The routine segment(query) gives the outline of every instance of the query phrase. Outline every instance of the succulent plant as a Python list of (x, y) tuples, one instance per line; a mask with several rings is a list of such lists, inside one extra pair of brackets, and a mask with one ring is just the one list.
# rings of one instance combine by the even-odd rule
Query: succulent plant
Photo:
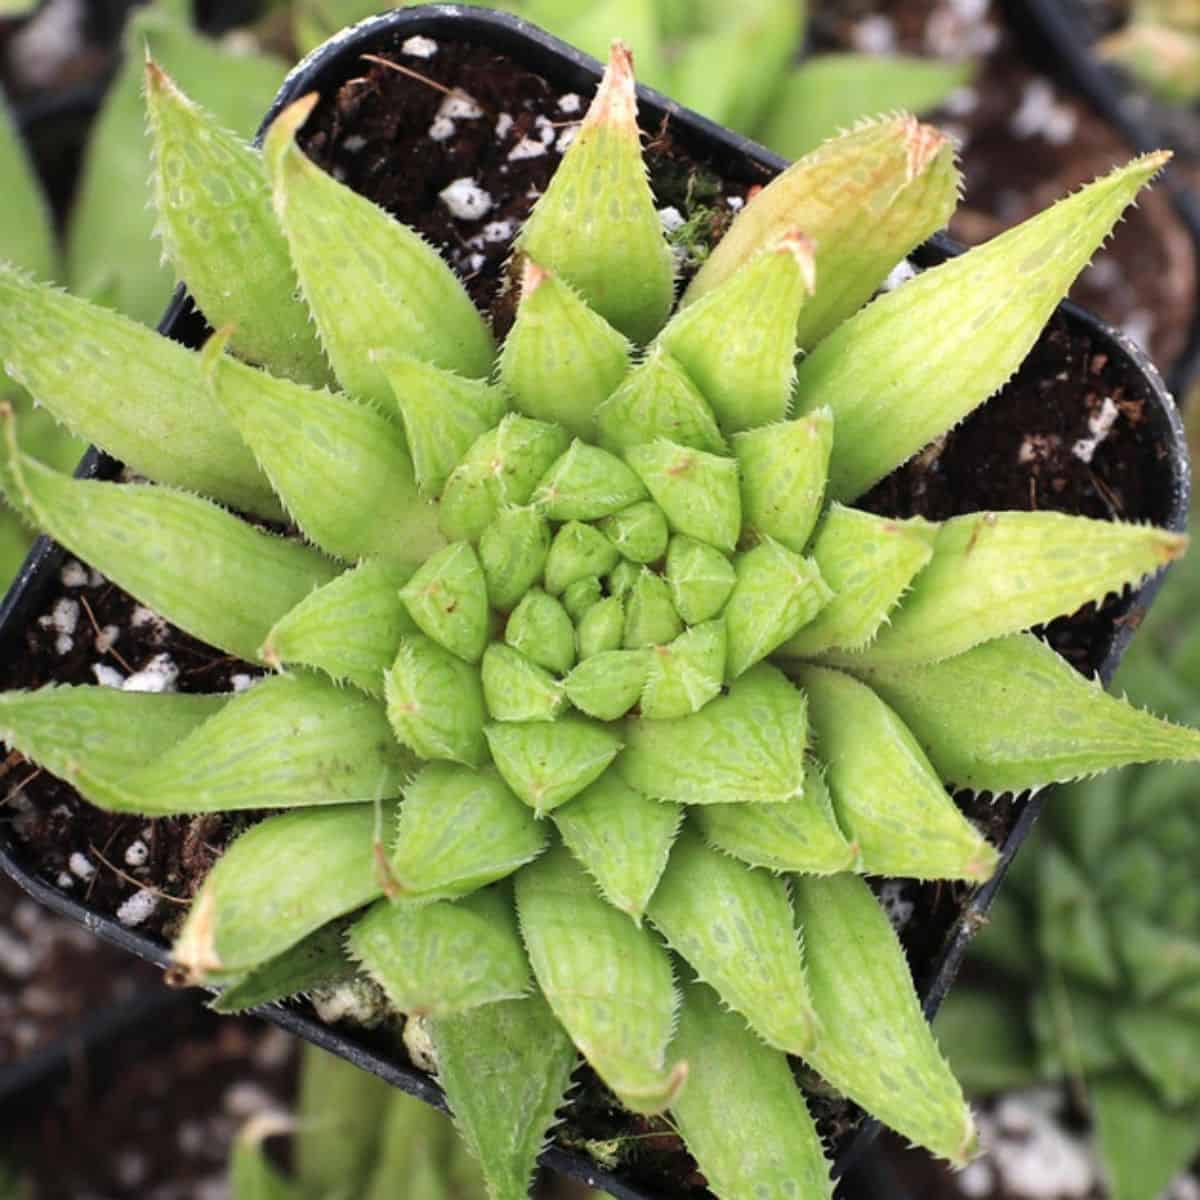
[[(1022, 855), (971, 952), (981, 968), (999, 974), (990, 985), (959, 986), (936, 1023), (948, 1053), (969, 1088), (982, 1094), (1039, 1080), (1073, 1079), (1090, 1105), (1098, 1147), (1114, 1200), (1154, 1200), (1200, 1151), (1200, 893), (1194, 865), (1200, 841), (1194, 809), (1195, 777), (1175, 765), (1131, 767), (1096, 780), (1074, 783), (1057, 794)], [(1193, 618), (1200, 582), (1196, 559), (1189, 559), (1168, 580), (1115, 678), (1131, 695), (1176, 719), (1194, 722), (1200, 712), (1200, 643)]]
[[(670, 1114), (718, 1196), (829, 1196), (828, 1166), (787, 1055), (917, 1143), (958, 1164), (974, 1150), (972, 1116), (924, 1020), (901, 947), (863, 875), (986, 881), (998, 853), (953, 804), (945, 784), (995, 791), (1027, 789), (1133, 761), (1200, 757), (1200, 736), (1109, 698), (1024, 630), (1152, 573), (1183, 551), (1180, 534), (1050, 513), (978, 513), (940, 523), (875, 517), (850, 502), (995, 392), (1026, 354), (1061, 294), (1164, 156), (1143, 156), (1011, 232), (871, 300), (893, 266), (948, 217), (960, 186), (948, 140), (906, 116), (865, 124), (806, 157), (753, 197), (675, 304), (673, 265), (642, 165), (630, 56), (618, 43), (583, 124), (514, 245), (515, 321), (500, 350), (458, 279), (427, 243), (311, 164), (295, 141), (318, 97), (292, 103), (267, 131), (261, 155), (220, 128), (149, 63), (147, 86), (163, 244), (218, 334), (196, 355), (122, 319), (0, 268), (0, 357), (45, 407), (155, 484), (67, 479), (22, 452), (16, 419), (5, 412), (0, 481), (19, 512), (145, 604), (225, 653), (279, 669), (243, 694), (147, 696), (91, 686), (0, 694), (0, 737), (104, 809), (151, 815), (286, 808), (240, 835), (205, 880), (173, 949), (181, 977), (222, 988), (223, 1009), (304, 991), (348, 971), (342, 948), (428, 1043), (452, 1111), (497, 1200), (522, 1196), (580, 1054), (630, 1111)], [(261, 527), (286, 518), (300, 537)]]
[(1131, 0), (1127, 23), (1098, 40), (1095, 47), (1100, 57), (1121, 67), (1138, 83), (1163, 101), (1190, 105), (1200, 98), (1200, 7), (1192, 0)]

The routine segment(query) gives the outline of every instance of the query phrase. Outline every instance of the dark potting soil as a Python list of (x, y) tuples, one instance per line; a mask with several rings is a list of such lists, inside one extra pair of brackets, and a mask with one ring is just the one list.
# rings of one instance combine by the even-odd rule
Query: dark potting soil
[[(322, 100), (306, 132), (307, 150), (320, 165), (418, 229), (447, 256), (503, 332), (511, 309), (502, 282), (512, 236), (544, 188), (587, 101), (564, 95), (494, 51), (467, 44), (417, 44), (391, 56), (402, 69), (365, 61), (358, 76)], [(1099, 516), (1124, 514), (1142, 519), (1164, 511), (1158, 455), (1145, 430), (1143, 398), (1094, 347), (1069, 339), (1056, 319), (1011, 385), (952, 434), (875, 489), (867, 501), (876, 511), (941, 517), (975, 509), (1050, 507)], [(226, 840), (251, 817), (174, 819), (153, 823), (99, 813), (80, 801), (71, 789), (11, 755), (9, 807), (29, 865), (45, 878), (83, 894), (68, 872), (72, 853), (97, 864), (87, 896), (99, 911), (125, 913), (143, 930), (167, 937)], [(0, 687), (37, 685), (48, 680), (172, 686), (182, 691), (227, 691), (256, 671), (161, 625), (119, 590), (74, 563), (45, 598), (44, 619), (25, 630), (23, 652), (0, 666)], [(653, 1191), (667, 1174), (677, 1192), (701, 1193), (703, 1182), (664, 1123), (628, 1117), (588, 1072), (582, 1070), (570, 1122), (558, 1138), (620, 1164)], [(718, 237), (759, 177), (722, 178), (666, 128), (652, 132), (646, 150), (659, 208), (674, 208), (682, 225), (677, 237), (681, 254)], [(960, 885), (895, 881), (881, 886), (921, 983), (969, 891)], [(1050, 629), (1052, 641), (1085, 672), (1098, 667), (1102, 619), (1087, 611)], [(834, 1153), (858, 1123), (858, 1111), (805, 1076), (820, 1127)], [(958, 800), (997, 845), (1003, 843), (1021, 807), (1020, 800), (959, 796)], [(136, 840), (146, 845), (146, 861), (131, 867), (126, 854)], [(463, 95), (447, 96), (457, 86), (482, 115), (462, 116)], [(1089, 460), (1079, 444), (1095, 443)]]
[[(891, 50), (976, 64), (975, 78), (929, 118), (957, 138), (965, 184), (964, 199), (950, 225), (951, 236), (974, 245), (1017, 223), (1127, 159), (1133, 153), (1118, 133), (1084, 100), (1033, 68), (1006, 26), (996, 0), (967, 4), (941, 0), (820, 0), (813, 12), (813, 49)], [(1185, 347), (1195, 305), (1197, 269), (1194, 246), (1163, 188), (1143, 193), (1071, 291), (1071, 297), (1130, 334), (1165, 370)]]

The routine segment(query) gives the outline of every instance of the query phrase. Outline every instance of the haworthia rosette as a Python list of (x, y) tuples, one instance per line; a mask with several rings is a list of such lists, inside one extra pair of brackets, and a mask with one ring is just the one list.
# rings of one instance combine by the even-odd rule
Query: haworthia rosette
[(595, 1070), (627, 1107), (637, 1112), (660, 1112), (671, 1103), (686, 1080), (686, 1063), (668, 1064), (668, 1047), (674, 1027), (677, 997), (668, 953), (647, 929), (640, 928), (601, 898), (582, 868), (564, 847), (558, 847), (518, 874), (515, 886), (521, 929), (539, 987), (572, 1040)]
[(547, 832), (492, 769), (477, 771), (454, 764), (430, 763), (404, 789), (403, 801), (395, 828), (394, 847), (389, 858), (392, 899), (454, 899), (507, 876), (537, 856), (546, 844)]
[(896, 263), (949, 220), (957, 202), (960, 184), (951, 142), (939, 132), (903, 114), (866, 123), (816, 149), (770, 183), (747, 204), (688, 287), (682, 303), (689, 306), (718, 287), (757, 252), (790, 229), (803, 229), (816, 247), (817, 289), (800, 311), (795, 335), (800, 348), (811, 349), (868, 300)]
[(574, 799), (553, 811), (552, 817), (566, 846), (594, 879), (608, 903), (629, 914), (639, 926), (647, 904), (663, 872), (682, 819), (682, 809), (677, 805), (651, 800), (627, 785), (612, 767)]
[(1179, 557), (1187, 546), (1187, 536), (1143, 525), (1113, 522), (1046, 511), (975, 513), (949, 519), (938, 527), (932, 558), (872, 643), (861, 654), (863, 662), (896, 665), (944, 659), (978, 644), (1052, 619), (1135, 583)]
[(998, 858), (995, 848), (961, 815), (914, 737), (899, 718), (873, 691), (846, 673), (819, 667), (796, 667), (794, 675), (808, 699), (816, 752), (828, 769), (826, 780), (841, 827), (861, 852), (861, 869), (872, 874), (983, 881), (993, 874)]
[(734, 275), (672, 319), (660, 336), (660, 344), (678, 361), (709, 404), (722, 431), (732, 433), (782, 420), (787, 414), (793, 376), (794, 349), (791, 334), (805, 300), (815, 287), (814, 250), (807, 236), (793, 230), (756, 255)]
[(262, 680), (246, 692), (235, 694), (217, 715), (126, 780), (130, 809), (156, 815), (301, 807), (373, 801), (396, 796), (413, 766), (413, 758), (393, 737), (381, 702), (351, 689), (341, 689), (320, 676), (299, 673)]
[(809, 552), (834, 595), (815, 617), (774, 652), (778, 658), (810, 658), (832, 649), (857, 650), (871, 642), (914, 578), (931, 559), (937, 526), (919, 518), (903, 521), (863, 512), (835, 503), (829, 507), (814, 536)]
[(438, 1065), (438, 1075), (459, 1130), (484, 1171), (490, 1200), (526, 1200), (534, 1168), (565, 1092), (577, 1058), (576, 1049), (544, 998), (536, 993), (528, 997), (483, 1005), (457, 1015), (437, 1017), (430, 1024)]
[(649, 342), (665, 322), (673, 299), (673, 260), (662, 230), (642, 159), (632, 56), (621, 42), (613, 42), (604, 76), (578, 132), (517, 241), (517, 249), (559, 275), (583, 296), (591, 308), (633, 341), (643, 344)]
[(677, 840), (667, 866), (646, 910), (649, 919), (670, 945), (768, 1045), (793, 1054), (805, 1054), (822, 1035), (805, 984), (804, 960), (785, 882), (707, 846), (694, 831), (685, 829)]
[(530, 989), (529, 967), (521, 943), (510, 897), (502, 890), (494, 887), (480, 890), (456, 902), (440, 901), (419, 905), (379, 901), (352, 926), (346, 940), (349, 952), (381, 986), (396, 1009), (407, 1014), (442, 1016), (462, 1012), (480, 1005), (524, 996)]
[(971, 1113), (921, 1011), (904, 954), (891, 924), (866, 884), (849, 874), (824, 878), (794, 876), (793, 897), (804, 943), (810, 994), (823, 1031), (814, 1048), (803, 1057), (825, 1080), (913, 1142), (956, 1165), (963, 1165), (975, 1153), (977, 1138)]
[[(318, 386), (328, 381), (329, 370), (304, 305), (296, 294), (297, 283), (285, 238), (276, 223), (260, 154), (237, 135), (223, 128), (206, 110), (189, 99), (153, 60), (147, 57), (145, 73), (146, 106), (153, 143), (153, 195), (165, 252), (212, 327), (233, 326), (232, 346), (240, 356), (299, 382)], [(236, 272), (236, 286), (231, 286), (230, 272)]]
[(1194, 761), (1200, 758), (1200, 732), (1166, 722), (1104, 693), (1098, 685), (1079, 676), (1062, 658), (1029, 633), (994, 640), (940, 663), (866, 669), (861, 676), (898, 714), (917, 739), (942, 779), (961, 787), (998, 792), (1017, 791), (1069, 780), (1121, 765), (1155, 760)]
[(772, 870), (824, 875), (860, 868), (859, 847), (846, 839), (839, 826), (821, 770), (811, 759), (806, 765), (803, 792), (779, 804), (758, 805), (729, 803), (698, 806), (692, 815), (696, 826), (709, 844), (752, 865)]
[(505, 341), (498, 362), (499, 379), (511, 395), (514, 408), (530, 418), (561, 425), (577, 438), (594, 439), (596, 410), (624, 378), (629, 368), (630, 345), (626, 338), (589, 307), (568, 283), (530, 259), (524, 261), (516, 320)]
[(724, 1010), (715, 992), (700, 982), (684, 985), (674, 1049), (690, 1064), (688, 1085), (671, 1105), (672, 1116), (713, 1192), (726, 1200), (752, 1194), (758, 1200), (829, 1200), (833, 1190), (820, 1139), (784, 1053), (767, 1046), (749, 1031), (738, 1014)]
[(338, 380), (351, 394), (385, 408), (394, 402), (386, 374), (367, 352), (383, 345), (471, 378), (484, 378), (491, 369), (493, 349), (490, 331), (449, 266), (415, 233), (311, 163), (293, 140), (316, 103), (315, 93), (293, 103), (276, 118), (264, 139), (263, 156), (272, 185), (275, 214), (286, 236), (300, 285)]
[(253, 453), (291, 517), (310, 541), (334, 557), (353, 562), (368, 556), (417, 565), (443, 545), (435, 508), (418, 496), (411, 459), (400, 428), (370, 407), (342, 395), (311, 389), (286, 379), (278, 379), (221, 355), (222, 336), (212, 339), (203, 354), (216, 400)]
[(795, 399), (801, 414), (819, 405), (833, 409), (837, 437), (830, 464), (829, 494), (834, 500), (852, 500), (935, 438), (950, 429), (1001, 387), (1021, 364), (1055, 306), (1139, 191), (1161, 168), (1170, 155), (1158, 152), (1138, 158), (994, 239), (921, 274), (893, 292), (884, 294), (829, 335), (798, 367)]
[(199, 357), (141, 325), (44, 285), (35, 284), (15, 270), (0, 263), (0, 359), (8, 376), (24, 387), (64, 425), (151, 479), (201, 493), (259, 515), (277, 517), (281, 511), (267, 480), (233, 426), (212, 406)]
[(372, 695), (383, 696), (385, 671), (394, 663), (402, 637), (418, 631), (398, 593), (413, 573), (407, 566), (369, 559), (307, 595), (273, 625), (260, 651), (261, 660), (274, 668), (286, 663), (319, 668), (335, 680), (346, 680)]
[(228, 847), (206, 877), (172, 949), (173, 960), (192, 984), (235, 977), (268, 964), (329, 922), (370, 902), (383, 892), (372, 851), (377, 816), (371, 804), (293, 812), (272, 816), (251, 828)]
[(622, 726), (625, 749), (616, 767), (629, 785), (651, 797), (687, 804), (734, 802), (783, 802), (803, 792), (807, 721), (805, 697), (775, 668), (759, 664), (734, 683), (726, 694), (712, 701), (699, 712), (675, 720), (627, 719)]
[(22, 454), (16, 442), (15, 423), (0, 401), (0, 486), (20, 512), (85, 562), (182, 629), (245, 660), (254, 661), (272, 625), (314, 589), (333, 580), (336, 566), (308, 546), (261, 531), (201, 498), (165, 487), (78, 480), (51, 470)]

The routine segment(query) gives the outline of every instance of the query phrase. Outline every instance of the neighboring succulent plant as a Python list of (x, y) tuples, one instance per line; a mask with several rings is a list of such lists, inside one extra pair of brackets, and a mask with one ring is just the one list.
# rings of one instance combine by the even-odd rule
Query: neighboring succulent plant
[[(1060, 790), (1022, 854), (972, 951), (977, 962), (1000, 972), (1011, 987), (960, 986), (937, 1021), (948, 1054), (968, 1087), (982, 1094), (1039, 1080), (1076, 1079), (1088, 1097), (1113, 1200), (1154, 1200), (1200, 1151), (1200, 881), (1195, 874), (1200, 832), (1195, 812), (1195, 774), (1178, 766), (1156, 765), (1129, 769)], [(1136, 698), (1177, 719), (1195, 722), (1200, 715), (1200, 631), (1194, 620), (1200, 589), (1200, 562), (1193, 556), (1168, 580), (1115, 679)]]
[[(809, 54), (798, 66), (796, 60), (806, 39), (806, 5), (798, 0), (752, 0), (739, 4), (710, 0), (485, 0), (483, 6), (515, 13), (603, 60), (612, 37), (621, 36), (633, 51), (642, 80), (703, 115), (754, 138), (786, 158), (797, 158), (862, 118), (900, 110), (922, 113), (935, 108), (972, 77), (972, 64), (894, 54), (883, 55), (849, 52)], [(293, 39), (303, 53), (345, 26), (391, 7), (386, 0), (292, 0)]]
[[(341, 943), (397, 1009), (427, 1022), (442, 1086), (497, 1199), (521, 1197), (580, 1052), (626, 1107), (645, 1114), (668, 1109), (718, 1196), (829, 1196), (828, 1165), (786, 1055), (799, 1055), (833, 1087), (934, 1153), (961, 1164), (975, 1147), (971, 1116), (922, 1016), (900, 943), (861, 874), (985, 881), (998, 858), (944, 788), (1019, 790), (1137, 760), (1200, 757), (1200, 737), (1107, 697), (1024, 630), (1154, 572), (1184, 549), (1180, 534), (1048, 513), (978, 513), (937, 524), (876, 517), (848, 503), (987, 399), (1023, 359), (1061, 295), (1164, 156), (1142, 157), (1016, 229), (865, 304), (904, 254), (946, 221), (960, 186), (948, 140), (906, 116), (864, 125), (803, 159), (749, 202), (673, 310), (672, 262), (641, 161), (631, 60), (619, 44), (582, 127), (515, 244), (516, 319), (501, 351), (455, 275), (419, 237), (312, 165), (293, 140), (317, 99), (298, 100), (274, 121), (260, 155), (217, 127), (150, 64), (148, 90), (163, 241), (202, 310), (223, 331), (197, 356), (127, 321), (0, 269), (0, 353), (8, 370), (61, 419), (158, 485), (69, 480), (22, 453), (11, 413), (4, 422), (0, 480), (15, 507), (92, 566), (182, 628), (231, 655), (288, 669), (239, 695), (139, 695), (89, 686), (0, 695), (0, 737), (102, 807), (151, 815), (283, 808), (232, 843), (199, 892), (173, 953), (186, 979), (225, 987), (222, 1008), (295, 993), (346, 970)], [(273, 520), (287, 513), (307, 541), (277, 537), (200, 496)], [(330, 369), (344, 392), (315, 391)]]
[(1193, 0), (1130, 0), (1127, 24), (1096, 42), (1097, 54), (1127, 71), (1136, 82), (1166, 102), (1194, 104), (1200, 97), (1200, 6)]

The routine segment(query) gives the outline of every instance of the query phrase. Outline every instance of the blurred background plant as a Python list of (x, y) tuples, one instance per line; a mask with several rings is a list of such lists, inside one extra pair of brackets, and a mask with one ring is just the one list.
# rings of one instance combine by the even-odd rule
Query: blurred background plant
[(1200, 4), (1195, 0), (1126, 0), (1123, 25), (1097, 41), (1096, 49), (1101, 58), (1122, 68), (1139, 84), (1165, 102), (1190, 104), (1200, 100)]

